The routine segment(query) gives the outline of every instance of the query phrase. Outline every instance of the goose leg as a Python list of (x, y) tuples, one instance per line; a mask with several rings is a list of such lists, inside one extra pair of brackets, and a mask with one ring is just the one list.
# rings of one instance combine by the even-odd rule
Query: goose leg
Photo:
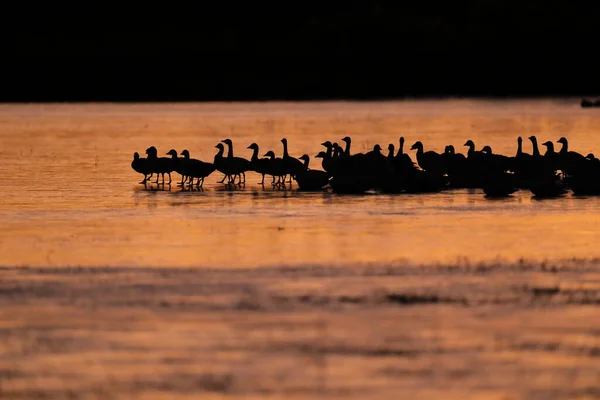
[(258, 184), (264, 185), (264, 180), (265, 174), (262, 174), (262, 179), (260, 183)]
[(160, 174), (158, 173), (156, 173), (156, 181), (154, 183), (158, 184), (159, 182)]
[(169, 180), (168, 184), (170, 185), (172, 181), (171, 174), (172, 173), (168, 172)]
[(230, 177), (226, 173), (221, 181), (218, 181), (218, 183), (224, 183), (225, 179)]

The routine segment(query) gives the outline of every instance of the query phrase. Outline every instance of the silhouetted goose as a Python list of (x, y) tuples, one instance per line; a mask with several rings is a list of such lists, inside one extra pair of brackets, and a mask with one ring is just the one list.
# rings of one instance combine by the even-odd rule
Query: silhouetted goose
[(335, 159), (337, 159), (343, 154), (344, 150), (339, 146), (337, 142), (334, 142), (332, 146), (333, 152), (332, 158)]
[(596, 158), (594, 154), (592, 153), (588, 153), (585, 158), (590, 161), (593, 161), (595, 163), (600, 163), (600, 159)]
[(291, 183), (294, 176), (299, 172), (304, 171), (304, 165), (301, 161), (296, 158), (290, 156), (288, 152), (288, 143), (286, 138), (282, 138), (281, 141), (283, 145), (283, 157), (282, 157), (284, 164), (284, 175), (290, 175), (289, 182)]
[(184, 171), (189, 178), (189, 184), (192, 185), (194, 184), (194, 179), (198, 179), (196, 185), (198, 187), (202, 187), (205, 178), (211, 174), (216, 169), (214, 164), (195, 159), (191, 159), (190, 155), (188, 150), (184, 150), (180, 153), (183, 157), (183, 160), (179, 159), (181, 164), (182, 160), (184, 164)]
[[(309, 169), (309, 165), (310, 159), (308, 155), (304, 154), (299, 159), (304, 161), (305, 169), (297, 173), (295, 179), (298, 183), (299, 189), (304, 190), (319, 190), (328, 184), (329, 179), (329, 175), (326, 171), (313, 170)], [(322, 152), (318, 154), (324, 153)]]
[(345, 142), (346, 145), (344, 150), (342, 154), (345, 156), (350, 156), (351, 140), (352, 139), (348, 136), (345, 137), (341, 139), (341, 140)]
[(232, 182), (231, 181), (230, 169), (228, 168), (228, 164), (223, 156), (224, 152), (224, 147), (222, 143), (219, 143), (214, 147), (218, 149), (218, 151), (214, 157), (213, 162), (215, 169), (224, 174), (223, 180), (217, 182), (222, 184), (227, 178), (229, 179), (228, 183)]
[(385, 157), (382, 153), (382, 149), (380, 145), (379, 144), (375, 144), (372, 150), (366, 153), (365, 156), (374, 158), (375, 159), (381, 160), (385, 159)]
[(173, 160), (173, 158), (177, 159), (177, 153), (173, 148), (166, 154), (172, 156), (171, 158), (165, 157), (157, 157), (157, 149), (153, 146), (146, 149), (146, 153), (148, 156), (147, 160), (148, 165), (152, 172), (157, 174), (157, 180), (153, 183), (158, 183), (159, 175), (162, 176), (162, 183), (165, 184), (164, 178), (164, 174), (169, 174), (169, 185), (172, 181), (171, 176), (171, 172), (175, 171), (175, 162)]
[[(178, 158), (175, 167), (175, 172), (181, 175), (181, 181), (176, 185), (183, 187), (185, 183), (189, 178), (187, 170), (190, 162), (189, 153), (188, 149), (184, 149), (180, 154), (182, 158)], [(187, 153), (187, 158), (186, 156)]]
[(533, 148), (532, 161), (530, 167), (532, 176), (531, 174), (532, 181), (536, 181), (549, 183), (555, 181), (555, 171), (552, 166), (547, 163), (547, 162), (541, 154), (539, 150), (537, 138), (533, 135), (528, 138), (532, 143)]
[[(269, 151), (263, 156), (268, 157), (269, 161), (267, 170), (267, 174), (272, 175), (273, 179), (272, 184), (277, 185), (281, 183), (285, 184), (285, 167), (283, 158), (275, 157), (274, 151)], [(279, 178), (275, 183), (275, 177)]]
[(557, 142), (562, 144), (562, 148), (559, 152), (559, 157), (560, 169), (564, 172), (571, 174), (576, 174), (580, 169), (585, 168), (585, 157), (581, 154), (573, 151), (569, 151), (568, 146), (568, 142), (565, 137), (561, 137)]
[(450, 188), (469, 188), (473, 186), (470, 179), (469, 175), (467, 158), (462, 153), (456, 153), (453, 145), (447, 145), (442, 155), (444, 159), (444, 164), (446, 167), (446, 171), (448, 175), (449, 185)]
[(466, 146), (469, 148), (467, 152), (467, 159), (468, 167), (471, 173), (481, 175), (482, 171), (481, 172), (482, 162), (482, 155), (481, 151), (475, 151), (475, 145), (473, 141), (469, 139), (465, 142), (464, 146)]
[(225, 161), (228, 165), (227, 164), (227, 169), (231, 171), (230, 175), (232, 175), (233, 179), (232, 183), (235, 183), (235, 176), (238, 176), (239, 180), (238, 183), (245, 183), (245, 172), (251, 170), (251, 162), (246, 159), (239, 157), (235, 157), (233, 153), (233, 145), (231, 139), (225, 139), (220, 142), (227, 144), (228, 148), (228, 153), (227, 157)]
[(406, 172), (417, 168), (415, 163), (412, 160), (408, 154), (404, 153), (404, 145), (405, 141), (404, 137), (400, 137), (399, 142), (399, 147), (398, 152), (394, 158), (392, 164), (396, 172), (400, 174), (406, 173)]
[(392, 162), (395, 154), (395, 147), (394, 145), (390, 143), (388, 146), (388, 153), (387, 157), (388, 161)]
[(253, 143), (247, 148), (253, 150), (253, 154), (250, 161), (252, 170), (262, 175), (262, 181), (258, 184), (264, 185), (264, 177), (268, 172), (270, 160), (269, 158), (259, 158), (258, 155), (259, 151), (259, 147), (257, 143)]
[(516, 185), (521, 188), (528, 188), (530, 182), (533, 177), (533, 155), (523, 152), (522, 147), (522, 137), (517, 137), (517, 151), (515, 156), (512, 162), (512, 167), (517, 179)]
[(144, 175), (143, 181), (138, 183), (145, 185), (148, 180), (151, 179), (152, 173), (151, 167), (148, 162), (147, 158), (140, 158), (139, 153), (135, 151), (134, 155), (131, 165), (132, 169), (137, 172)]
[(493, 154), (492, 149), (488, 144), (482, 148), (481, 152), (482, 158), (487, 165), (488, 171), (492, 170), (494, 172), (505, 172), (513, 170), (512, 164), (513, 162), (512, 158), (499, 154)]
[(331, 142), (327, 141), (320, 144), (325, 147), (326, 147), (327, 151), (326, 153), (326, 157), (321, 157), (323, 158), (322, 163), (322, 169), (330, 173), (331, 173), (332, 162), (333, 154), (333, 146)]
[(560, 169), (560, 164), (559, 155), (554, 150), (554, 145), (551, 141), (547, 141), (541, 144), (547, 147), (545, 154), (544, 152), (545, 168), (547, 169), (551, 169), (552, 171), (556, 171)]
[(528, 138), (532, 143), (533, 152), (532, 157), (536, 158), (541, 157), (541, 153), (540, 153), (536, 136), (533, 136), (533, 135)]
[(430, 151), (424, 152), (423, 145), (421, 141), (417, 141), (411, 146), (411, 150), (417, 150), (416, 156), (418, 164), (423, 170), (441, 174), (445, 173), (444, 172), (443, 159), (441, 155), (434, 151)]

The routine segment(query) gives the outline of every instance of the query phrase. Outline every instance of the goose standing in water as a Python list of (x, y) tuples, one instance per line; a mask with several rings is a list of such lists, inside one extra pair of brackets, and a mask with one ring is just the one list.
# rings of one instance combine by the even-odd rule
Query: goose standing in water
[(576, 174), (585, 167), (585, 157), (581, 154), (573, 151), (569, 151), (568, 146), (568, 142), (565, 137), (561, 137), (557, 142), (562, 144), (562, 148), (560, 150), (558, 154), (559, 162), (561, 171), (567, 174), (572, 175)]
[[(172, 182), (171, 176), (171, 172), (175, 171), (175, 163), (172, 156), (171, 158), (165, 157), (157, 157), (157, 150), (153, 145), (146, 150), (147, 158), (147, 162), (152, 172), (157, 174), (157, 178), (154, 183), (158, 184), (159, 176), (160, 174), (162, 177), (162, 184), (165, 183), (164, 179), (164, 175), (167, 174), (169, 175), (169, 180), (168, 185)], [(172, 148), (167, 154), (173, 156), (173, 152), (175, 154), (174, 158), (177, 158), (177, 152)]]
[(555, 172), (560, 169), (560, 162), (559, 155), (554, 150), (554, 145), (551, 141), (547, 141), (541, 144), (547, 148), (545, 154), (544, 152), (545, 169)]
[[(305, 169), (297, 173), (295, 179), (297, 182), (300, 190), (320, 190), (329, 183), (329, 175), (326, 171), (314, 170), (309, 169), (309, 164), (310, 160), (309, 155), (305, 154), (298, 158), (304, 161), (304, 165)], [(322, 151), (318, 154), (324, 154)]]
[(194, 179), (197, 178), (198, 180), (196, 184), (197, 187), (201, 188), (203, 184), (205, 178), (211, 174), (215, 169), (214, 164), (195, 159), (191, 159), (188, 150), (183, 150), (180, 155), (184, 157), (179, 161), (184, 163), (184, 170), (189, 178), (189, 183), (191, 187), (194, 183)]
[(522, 147), (523, 138), (519, 136), (517, 139), (517, 150), (516, 155), (512, 158), (513, 171), (516, 177), (518, 187), (524, 189), (529, 188), (529, 183), (532, 179), (533, 163), (533, 155), (523, 152)]
[(144, 175), (143, 181), (138, 183), (145, 185), (148, 180), (152, 178), (152, 172), (146, 158), (140, 158), (139, 153), (135, 151), (134, 155), (133, 161), (132, 159), (131, 165), (132, 169), (137, 172)]
[(554, 197), (563, 195), (567, 192), (564, 183), (556, 173), (552, 166), (548, 165), (547, 159), (540, 153), (536, 137), (532, 135), (528, 138), (532, 143), (533, 147), (532, 164), (531, 162), (532, 174), (529, 188), (535, 197)]
[[(273, 186), (283, 184), (285, 185), (285, 167), (283, 158), (275, 157), (274, 151), (268, 151), (263, 157), (268, 157), (269, 163), (267, 169), (267, 174), (272, 175), (273, 179), (272, 184)], [(276, 177), (279, 179), (275, 182)]]
[(283, 157), (282, 157), (284, 165), (284, 179), (285, 175), (289, 175), (289, 183), (291, 183), (296, 174), (304, 170), (304, 165), (301, 161), (296, 158), (290, 156), (288, 152), (288, 143), (286, 138), (282, 138), (281, 141), (283, 145)]
[(325, 147), (326, 147), (327, 151), (325, 152), (326, 156), (322, 157), (322, 168), (327, 172), (331, 173), (333, 153), (333, 146), (331, 142), (327, 141), (320, 144)]
[(262, 181), (258, 184), (264, 185), (264, 178), (266, 174), (268, 174), (270, 159), (268, 158), (259, 158), (258, 155), (259, 151), (259, 147), (257, 143), (253, 143), (247, 148), (253, 150), (253, 154), (250, 161), (252, 170), (262, 175)]
[[(228, 148), (228, 154), (226, 160), (227, 165), (228, 163), (228, 168), (233, 176), (233, 182), (235, 185), (235, 176), (238, 176), (238, 184), (245, 183), (245, 172), (251, 170), (251, 162), (243, 158), (239, 157), (234, 157), (233, 150), (233, 145), (231, 139), (226, 139), (221, 142), (227, 144)], [(243, 181), (241, 180), (243, 175)]]
[(393, 160), (393, 165), (396, 172), (401, 173), (412, 170), (417, 167), (408, 154), (404, 153), (404, 148), (405, 138), (400, 136), (399, 143), (399, 148), (397, 153)]
[(223, 180), (217, 182), (222, 184), (228, 178), (228, 184), (231, 183), (231, 178), (230, 171), (223, 155), (224, 151), (224, 147), (222, 143), (218, 143), (215, 147), (219, 150), (215, 156), (214, 155), (213, 163), (216, 169), (220, 172), (224, 174)]
[(417, 141), (411, 146), (411, 150), (417, 150), (416, 156), (418, 164), (423, 170), (439, 174), (443, 174), (444, 170), (443, 163), (444, 161), (442, 156), (436, 152), (430, 151), (424, 152), (424, 147), (422, 141)]
[(351, 140), (352, 139), (348, 136), (345, 137), (341, 139), (346, 145), (344, 150), (342, 154), (340, 155), (346, 156), (350, 156)]

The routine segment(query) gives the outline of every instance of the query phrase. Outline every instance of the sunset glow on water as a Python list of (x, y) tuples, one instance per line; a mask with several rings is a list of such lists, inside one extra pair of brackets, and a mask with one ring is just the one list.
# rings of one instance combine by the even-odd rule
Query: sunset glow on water
[(221, 398), (398, 398), (399, 393), (408, 398), (598, 398), (600, 377), (600, 197), (565, 196), (541, 201), (524, 189), (503, 200), (488, 200), (480, 189), (413, 195), (339, 195), (328, 192), (298, 192), (296, 183), (284, 190), (259, 186), (260, 175), (248, 173), (246, 186), (231, 190), (216, 182), (223, 177), (217, 171), (207, 178), (202, 191), (181, 191), (176, 172), (171, 186), (137, 184), (143, 178), (129, 167), (134, 153), (156, 145), (160, 157), (170, 149), (188, 149), (192, 157), (211, 162), (221, 139), (232, 138), (236, 156), (251, 158), (250, 142), (259, 143), (261, 156), (270, 149), (281, 157), (281, 138), (287, 138), (292, 156), (310, 155), (312, 168), (320, 169), (321, 142), (351, 136), (353, 154), (406, 139), (405, 151), (415, 160), (409, 145), (420, 139), (428, 150), (442, 151), (449, 144), (466, 154), (465, 140), (472, 139), (478, 150), (489, 144), (497, 154), (515, 155), (518, 135), (524, 138), (524, 151), (531, 154), (530, 134), (542, 141), (568, 137), (571, 150), (600, 155), (600, 110), (583, 109), (572, 99), (508, 101), (456, 100), (352, 103), (63, 104), (0, 105), (0, 171), (4, 185), (0, 200), (0, 397), (17, 398), (67, 397), (72, 394), (111, 398), (196, 398), (199, 393)]

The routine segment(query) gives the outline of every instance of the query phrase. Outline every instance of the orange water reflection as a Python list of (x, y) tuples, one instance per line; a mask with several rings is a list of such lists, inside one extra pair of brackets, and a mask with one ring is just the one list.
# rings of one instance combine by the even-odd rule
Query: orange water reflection
[[(0, 107), (0, 170), (6, 187), (0, 195), (0, 265), (138, 265), (161, 266), (252, 266), (261, 265), (384, 262), (426, 263), (455, 261), (463, 256), (472, 261), (521, 258), (544, 259), (598, 256), (600, 198), (572, 198), (536, 201), (524, 190), (507, 200), (487, 201), (480, 191), (461, 190), (430, 195), (354, 196), (262, 190), (256, 174), (249, 174), (245, 189), (233, 192), (221, 190), (219, 173), (208, 177), (204, 192), (182, 192), (174, 185), (170, 191), (143, 190), (139, 177), (129, 166), (132, 153), (155, 144), (160, 153), (187, 148), (193, 157), (212, 160), (215, 143), (227, 137), (233, 138), (236, 155), (249, 157), (248, 143), (257, 142), (263, 153), (272, 148), (280, 156), (282, 136), (288, 138), (291, 154), (315, 156), (323, 140), (339, 141), (345, 135), (353, 137), (353, 151), (367, 151), (375, 144), (397, 143), (402, 134), (409, 144), (418, 139), (429, 149), (440, 151), (449, 143), (462, 152), (465, 139), (473, 139), (479, 149), (488, 143), (496, 153), (511, 155), (516, 151), (516, 137), (534, 134), (542, 140), (556, 140), (561, 136), (569, 137), (572, 150), (600, 153), (600, 114), (580, 108), (577, 101), (559, 100), (496, 102), (455, 100), (447, 101), (371, 103), (160, 104), (140, 105), (5, 105)], [(312, 158), (312, 168), (321, 168)]]

